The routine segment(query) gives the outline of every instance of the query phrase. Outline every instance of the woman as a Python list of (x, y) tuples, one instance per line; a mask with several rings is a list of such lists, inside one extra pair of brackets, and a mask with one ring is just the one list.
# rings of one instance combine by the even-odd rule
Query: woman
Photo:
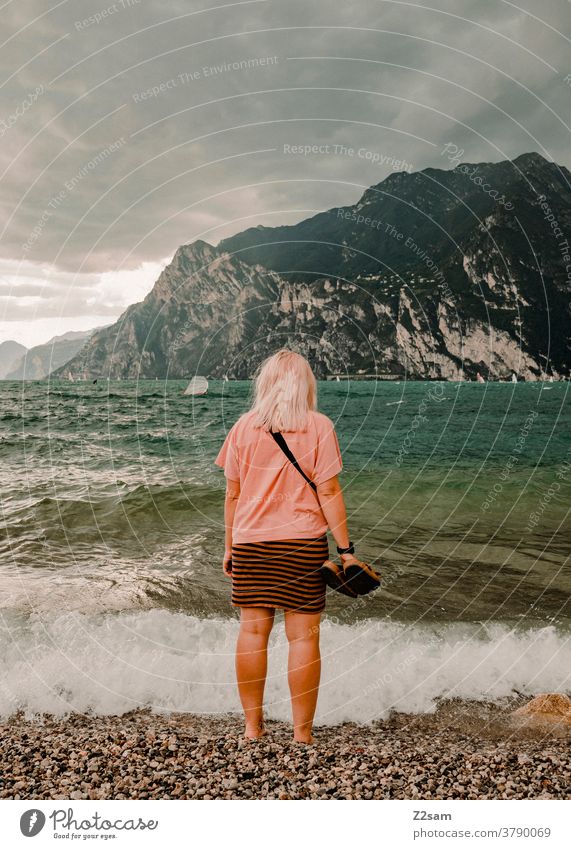
[[(263, 696), (267, 670), (267, 644), (274, 620), (275, 609), (283, 608), (289, 649), (288, 676), (292, 707), (294, 739), (302, 743), (313, 743), (312, 730), (320, 677), (319, 622), (325, 603), (326, 586), (320, 568), (328, 558), (327, 527), (331, 530), (343, 560), (355, 560), (347, 528), (346, 511), (338, 477), (343, 465), (332, 420), (316, 411), (316, 381), (308, 361), (297, 353), (282, 349), (263, 363), (256, 379), (253, 407), (232, 426), (215, 462), (223, 468), (227, 481), (225, 504), (226, 541), (223, 568), (225, 575), (232, 578), (232, 605), (241, 608), (241, 621), (236, 653), (236, 670), (241, 703), (245, 712), (245, 737), (255, 739), (265, 734), (263, 718)], [(280, 431), (302, 470), (296, 469), (271, 434)], [(313, 482), (315, 489), (303, 477), (304, 472)]]

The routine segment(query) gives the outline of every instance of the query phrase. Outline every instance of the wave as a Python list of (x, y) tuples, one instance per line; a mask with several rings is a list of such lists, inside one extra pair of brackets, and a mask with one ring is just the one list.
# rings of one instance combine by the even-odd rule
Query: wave
[(77, 536), (82, 532), (95, 531), (100, 534), (117, 525), (128, 527), (129, 520), (136, 520), (138, 527), (147, 518), (151, 520), (172, 521), (196, 511), (204, 515), (220, 507), (222, 495), (214, 480), (203, 482), (180, 481), (171, 485), (141, 484), (122, 492), (120, 484), (107, 486), (107, 490), (116, 490), (116, 495), (103, 494), (100, 490), (96, 497), (88, 494), (85, 498), (43, 496), (30, 503), (19, 505), (4, 516), (10, 523), (9, 531), (0, 532), (0, 539), (7, 537), (14, 538), (20, 533), (28, 533), (31, 527), (42, 528), (47, 537), (58, 539), (66, 528)]
[[(143, 706), (158, 712), (226, 713), (240, 711), (234, 676), (234, 647), (239, 623), (234, 619), (207, 619), (156, 609), (116, 614), (59, 613), (26, 615), (7, 609), (0, 620), (0, 716), (8, 717), (20, 709), (29, 717), (45, 712), (63, 716), (74, 711), (103, 715), (120, 714)], [(393, 710), (414, 713), (433, 712), (440, 698), (457, 697), (469, 700), (499, 701), (516, 693), (532, 696), (538, 692), (570, 690), (571, 682), (564, 671), (571, 669), (571, 637), (551, 626), (522, 630), (499, 623), (484, 625), (460, 623), (429, 627), (388, 621), (368, 621), (345, 626), (326, 619), (322, 627), (322, 678), (316, 723), (331, 724), (347, 721), (366, 722), (384, 718)], [(288, 721), (290, 712), (286, 673), (287, 648), (281, 622), (277, 623), (270, 642), (269, 674), (266, 692), (267, 716)]]

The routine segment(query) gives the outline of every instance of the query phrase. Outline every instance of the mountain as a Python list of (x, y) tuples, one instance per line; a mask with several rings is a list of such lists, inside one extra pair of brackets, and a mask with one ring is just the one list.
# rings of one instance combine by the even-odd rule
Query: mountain
[(45, 378), (54, 368), (63, 366), (78, 354), (92, 334), (100, 328), (84, 331), (69, 331), (62, 335), (54, 337), (46, 343), (28, 349), (17, 361), (5, 376), (6, 380), (37, 380)]
[(8, 340), (0, 344), (0, 379), (4, 379), (6, 375), (14, 366), (26, 351), (26, 347), (15, 341), (11, 340)]
[(85, 369), (91, 376), (130, 377), (186, 377), (198, 372), (214, 376), (250, 377), (262, 357), (284, 345), (297, 348), (309, 358), (319, 377), (334, 373), (370, 373), (417, 378), (458, 378), (479, 372), (504, 379), (514, 372), (529, 380), (546, 372), (568, 376), (571, 357), (569, 346), (571, 262), (567, 237), (571, 238), (571, 173), (537, 154), (524, 154), (512, 162), (461, 164), (451, 170), (426, 169), (415, 173), (396, 173), (365, 191), (357, 204), (326, 211), (293, 226), (251, 228), (219, 243), (217, 249), (201, 241), (180, 247), (143, 302), (130, 306), (115, 324), (95, 334), (68, 366), (73, 373)]
[(202, 241), (179, 247), (170, 264), (163, 270), (153, 288), (143, 301), (128, 307), (116, 323), (94, 334), (85, 347), (65, 368), (56, 370), (53, 376), (63, 376), (69, 369), (74, 376), (86, 370), (89, 377), (108, 376), (114, 378), (181, 377), (198, 372), (208, 374), (232, 372), (234, 351), (239, 349), (245, 339), (254, 338), (259, 332), (264, 313), (279, 300), (281, 280), (277, 274), (260, 267), (252, 266), (219, 254), (216, 248)]

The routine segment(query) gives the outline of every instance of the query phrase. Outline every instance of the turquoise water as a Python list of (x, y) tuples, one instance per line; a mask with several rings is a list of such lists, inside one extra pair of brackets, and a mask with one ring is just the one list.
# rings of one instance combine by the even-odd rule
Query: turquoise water
[[(48, 703), (45, 688), (28, 690), (22, 656), (53, 670), (68, 669), (56, 693), (71, 693), (73, 703), (91, 689), (77, 682), (69, 670), (91, 665), (99, 682), (90, 701), (98, 711), (124, 704), (100, 695), (128, 688), (127, 705), (163, 701), (165, 686), (139, 694), (140, 676), (109, 682), (104, 634), (113, 634), (113, 645), (134, 653), (128, 668), (173, 668), (192, 628), (192, 645), (211, 655), (221, 649), (230, 657), (236, 614), (229, 604), (229, 586), (220, 565), (223, 548), (223, 475), (212, 463), (229, 427), (249, 405), (250, 383), (212, 381), (208, 396), (193, 399), (182, 395), (185, 381), (97, 383), (0, 383), (1, 405), (0, 442), (0, 487), (3, 515), (0, 545), (0, 601), (7, 706)], [(413, 668), (424, 668), (437, 636), (445, 661), (462, 641), (483, 646), (509, 645), (510, 669), (533, 647), (533, 662), (557, 678), (570, 649), (571, 589), (569, 502), (571, 487), (571, 407), (568, 383), (498, 384), (351, 381), (319, 384), (319, 408), (335, 421), (344, 461), (342, 478), (353, 539), (362, 558), (374, 563), (383, 576), (383, 590), (356, 603), (329, 595), (327, 617), (334, 652), (344, 652), (354, 639), (368, 645), (374, 627), (379, 652), (405, 645)], [(495, 692), (499, 668), (496, 662), (471, 686), (475, 693)], [(444, 677), (443, 693), (467, 666), (462, 652)], [(197, 696), (198, 686), (190, 689), (193, 707), (227, 703)], [(525, 686), (516, 674), (500, 691)], [(167, 697), (168, 704), (187, 704), (177, 691)], [(430, 704), (435, 693), (428, 687), (418, 704)], [(61, 666), (62, 649), (69, 644), (72, 658)], [(200, 669), (212, 684), (211, 662)], [(553, 652), (561, 652), (555, 667), (550, 666)]]

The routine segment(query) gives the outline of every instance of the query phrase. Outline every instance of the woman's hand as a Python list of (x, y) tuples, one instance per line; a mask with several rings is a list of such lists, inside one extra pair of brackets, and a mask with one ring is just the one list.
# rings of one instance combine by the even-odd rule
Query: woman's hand
[(232, 577), (232, 569), (231, 552), (225, 552), (223, 560), (223, 570), (224, 574), (228, 577)]
[(353, 554), (344, 554), (340, 556), (341, 558), (343, 570), (347, 566), (355, 564), (365, 571), (368, 575), (376, 580), (381, 580), (382, 576), (370, 566), (358, 558)]
[(361, 562), (358, 557), (356, 557), (355, 553), (346, 553), (340, 555), (340, 559), (344, 562), (354, 561)]

